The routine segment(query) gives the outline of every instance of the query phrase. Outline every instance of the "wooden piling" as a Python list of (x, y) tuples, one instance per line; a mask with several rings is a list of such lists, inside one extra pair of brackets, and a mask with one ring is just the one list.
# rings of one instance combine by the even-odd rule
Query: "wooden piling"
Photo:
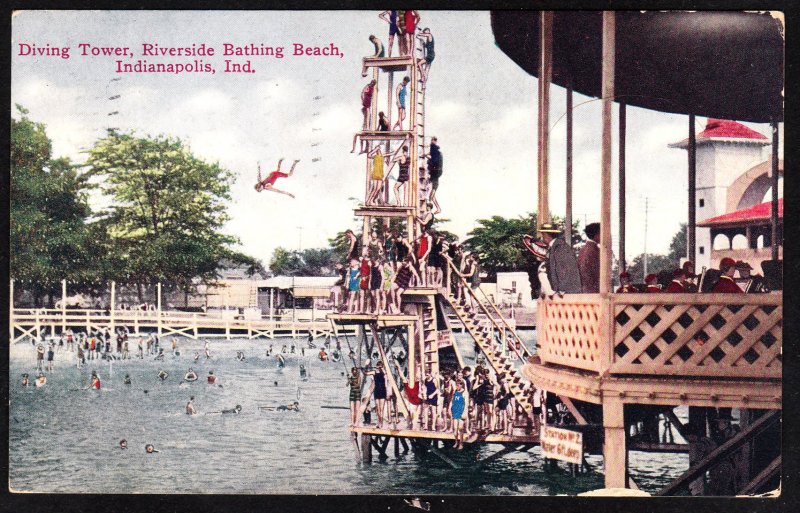
[(372, 454), (371, 450), (372, 444), (371, 435), (361, 434), (361, 457), (363, 463), (372, 463)]

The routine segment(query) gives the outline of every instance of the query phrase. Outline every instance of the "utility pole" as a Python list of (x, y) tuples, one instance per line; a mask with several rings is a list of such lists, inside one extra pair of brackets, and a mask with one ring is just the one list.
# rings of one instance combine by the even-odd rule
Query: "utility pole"
[(643, 275), (646, 277), (648, 273), (648, 266), (647, 243), (647, 239), (648, 217), (648, 203), (649, 199), (647, 196), (645, 199), (645, 215), (644, 238), (644, 256)]

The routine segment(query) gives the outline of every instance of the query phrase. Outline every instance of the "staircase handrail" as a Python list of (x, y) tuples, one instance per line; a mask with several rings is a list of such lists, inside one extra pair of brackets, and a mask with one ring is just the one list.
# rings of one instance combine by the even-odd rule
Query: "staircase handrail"
[[(504, 324), (504, 327), (500, 326), (494, 317), (490, 313), (486, 307), (480, 300), (475, 292), (471, 288), (454, 264), (451, 258), (445, 255), (450, 270), (456, 274), (463, 284), (466, 291), (472, 295), (489, 320), (498, 330), (503, 329), (509, 331), (522, 350), (522, 354), (517, 348), (517, 344), (513, 344), (513, 349), (522, 362), (526, 361), (526, 356), (531, 356), (532, 354), (516, 332), (508, 323), (493, 303), (488, 299), (484, 292), (484, 297), (497, 313), (501, 322)], [(449, 282), (447, 286), (449, 289)]]

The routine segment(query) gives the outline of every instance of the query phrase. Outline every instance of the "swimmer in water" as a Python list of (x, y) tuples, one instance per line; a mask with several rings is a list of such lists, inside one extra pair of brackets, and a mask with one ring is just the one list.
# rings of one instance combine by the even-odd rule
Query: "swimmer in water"
[(123, 450), (127, 449), (127, 440), (123, 439), (121, 439), (119, 443), (119, 448)]
[(192, 382), (197, 380), (198, 378), (197, 374), (195, 372), (191, 367), (185, 375), (183, 380), (187, 381)]
[(27, 373), (23, 373), (25, 374), (22, 374), (22, 383), (21, 381), (22, 386), (29, 386), (29, 376)]
[(147, 444), (145, 447), (146, 453), (148, 454), (157, 453), (161, 451), (156, 450), (152, 444)]
[(101, 383), (99, 377), (94, 370), (92, 373), (90, 389), (91, 388), (95, 390), (99, 390), (101, 387)]
[(246, 359), (243, 351), (237, 351), (236, 358), (239, 362), (247, 360)]
[(210, 346), (208, 341), (206, 341), (204, 347), (204, 348), (206, 359), (208, 359), (211, 357), (210, 352)]
[(240, 413), (242, 409), (241, 405), (237, 405), (232, 409), (222, 410), (221, 413), (224, 414), (238, 414)]
[(281, 353), (286, 353), (287, 351), (287, 346), (285, 345), (283, 345), (281, 351)]
[(168, 375), (168, 374), (166, 371), (162, 370), (160, 370), (158, 374), (159, 379), (163, 382), (163, 381), (167, 379)]
[(46, 376), (42, 373), (40, 372), (36, 379), (35, 384), (36, 387), (40, 387), (45, 385), (46, 383)]
[(164, 357), (163, 348), (160, 348), (158, 354), (155, 358), (155, 360), (159, 360), (163, 361), (164, 359)]
[(294, 411), (299, 412), (299, 403), (300, 402), (296, 401), (291, 404), (278, 406), (275, 411)]
[(207, 378), (207, 383), (211, 385), (215, 384), (216, 382), (216, 377), (213, 372), (214, 371), (209, 371), (209, 374)]
[(123, 383), (123, 384), (127, 385), (131, 385), (132, 383), (130, 376), (126, 373)]
[(280, 354), (277, 355), (278, 363), (279, 367), (282, 368), (285, 366), (285, 358)]
[(197, 412), (193, 404), (194, 396), (191, 396), (189, 401), (187, 404), (185, 409), (185, 413), (189, 415), (193, 415), (197, 413)]
[(195, 352), (194, 361), (198, 361), (200, 357), (200, 353), (199, 352)]

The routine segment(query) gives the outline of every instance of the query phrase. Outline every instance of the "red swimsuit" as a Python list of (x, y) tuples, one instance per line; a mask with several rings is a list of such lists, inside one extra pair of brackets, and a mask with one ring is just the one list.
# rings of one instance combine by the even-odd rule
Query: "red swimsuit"
[(288, 174), (280, 172), (281, 171), (272, 171), (268, 176), (263, 183), (263, 184), (267, 185), (274, 185), (278, 178), (287, 177), (288, 177)]

